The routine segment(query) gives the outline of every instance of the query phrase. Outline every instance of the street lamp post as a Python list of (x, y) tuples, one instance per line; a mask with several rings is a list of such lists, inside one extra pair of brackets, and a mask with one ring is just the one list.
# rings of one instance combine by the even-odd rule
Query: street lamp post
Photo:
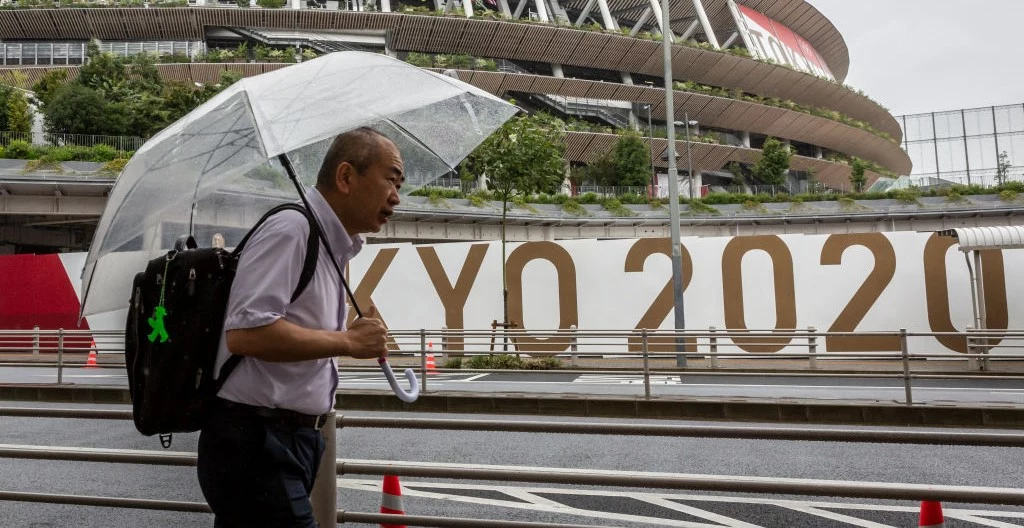
[[(675, 328), (677, 332), (685, 329), (681, 246), (680, 233), (680, 213), (678, 179), (678, 171), (676, 165), (673, 89), (672, 65), (671, 28), (670, 0), (661, 0), (664, 80), (665, 104), (668, 151), (668, 171), (671, 255), (674, 317)], [(686, 367), (684, 339), (678, 336), (675, 341), (677, 367)]]

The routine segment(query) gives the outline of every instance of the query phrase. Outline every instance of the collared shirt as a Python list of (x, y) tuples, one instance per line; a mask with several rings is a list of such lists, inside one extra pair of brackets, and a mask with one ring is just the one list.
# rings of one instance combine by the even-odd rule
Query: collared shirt
[[(299, 280), (306, 252), (309, 225), (304, 216), (296, 211), (283, 211), (269, 218), (252, 236), (243, 249), (226, 310), (224, 330), (254, 328), (268, 325), (282, 318), (297, 325), (312, 329), (341, 330), (346, 328), (347, 306), (337, 271), (330, 265), (328, 252), (321, 242), (318, 264), (312, 279), (305, 290), (294, 302), (289, 302)], [(334, 358), (290, 362), (270, 362), (246, 356), (228, 377), (219, 394), (222, 398), (240, 403), (271, 408), (283, 408), (307, 414), (323, 414), (333, 408), (338, 381), (336, 362)], [(361, 237), (350, 237), (327, 202), (316, 189), (307, 190), (308, 201), (336, 255), (336, 259), (342, 270), (363, 246)], [(229, 355), (225, 338), (222, 334), (216, 365), (217, 374)]]

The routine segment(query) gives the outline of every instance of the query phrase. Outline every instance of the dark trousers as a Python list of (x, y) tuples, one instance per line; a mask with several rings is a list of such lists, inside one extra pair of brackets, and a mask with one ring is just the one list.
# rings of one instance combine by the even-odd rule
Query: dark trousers
[(320, 431), (311, 427), (297, 427), (221, 406), (215, 406), (200, 435), (198, 447), (198, 478), (203, 494), (215, 515), (215, 528), (255, 527), (280, 528), (317, 528), (309, 498), (324, 449), (324, 439)]

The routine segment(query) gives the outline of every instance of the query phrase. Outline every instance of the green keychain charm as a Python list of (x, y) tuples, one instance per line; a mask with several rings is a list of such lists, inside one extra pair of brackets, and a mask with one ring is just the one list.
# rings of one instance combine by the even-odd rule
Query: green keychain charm
[(165, 327), (164, 318), (166, 315), (166, 309), (163, 305), (167, 278), (167, 272), (169, 265), (170, 259), (168, 259), (165, 265), (165, 269), (159, 302), (153, 311), (153, 316), (147, 319), (152, 331), (147, 337), (150, 342), (155, 342), (159, 338), (160, 342), (163, 343), (169, 340), (169, 335)]

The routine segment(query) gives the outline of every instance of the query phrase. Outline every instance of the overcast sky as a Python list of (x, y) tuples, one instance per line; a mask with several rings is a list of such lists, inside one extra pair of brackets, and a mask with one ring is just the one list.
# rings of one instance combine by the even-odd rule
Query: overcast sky
[(898, 115), (986, 106), (1024, 103), (1024, 0), (807, 0), (834, 24), (843, 36), (850, 51), (851, 64), (846, 83), (860, 89)]

